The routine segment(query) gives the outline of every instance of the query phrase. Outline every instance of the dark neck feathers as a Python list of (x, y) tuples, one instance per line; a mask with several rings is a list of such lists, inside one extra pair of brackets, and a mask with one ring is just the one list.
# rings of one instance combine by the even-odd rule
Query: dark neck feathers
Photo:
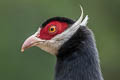
[(59, 52), (57, 56), (57, 60), (56, 69), (55, 80), (103, 80), (100, 68), (99, 61), (98, 51), (97, 51), (95, 43), (92, 32), (86, 27), (82, 26), (77, 30), (77, 31), (68, 41), (64, 43), (62, 47), (59, 50)]

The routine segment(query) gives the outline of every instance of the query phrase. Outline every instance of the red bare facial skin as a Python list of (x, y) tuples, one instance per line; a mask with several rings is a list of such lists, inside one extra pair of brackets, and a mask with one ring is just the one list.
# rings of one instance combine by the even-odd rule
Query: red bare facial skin
[[(45, 27), (40, 30), (40, 34), (38, 34), (38, 38), (46, 40), (49, 40), (58, 34), (62, 33), (62, 32), (68, 28), (68, 24), (66, 22), (52, 21), (45, 26)], [(50, 31), (50, 29), (53, 25), (55, 27), (54, 31)]]

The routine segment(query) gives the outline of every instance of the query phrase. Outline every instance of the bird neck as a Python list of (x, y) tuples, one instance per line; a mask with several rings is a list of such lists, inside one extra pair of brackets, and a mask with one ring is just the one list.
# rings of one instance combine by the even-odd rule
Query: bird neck
[(77, 31), (72, 37), (69, 41), (68, 41), (60, 48), (57, 58), (56, 69), (55, 80), (103, 80), (100, 68), (99, 61), (98, 53), (95, 45), (94, 40), (92, 36), (93, 36), (91, 32), (92, 31), (86, 30), (86, 27), (83, 27)]

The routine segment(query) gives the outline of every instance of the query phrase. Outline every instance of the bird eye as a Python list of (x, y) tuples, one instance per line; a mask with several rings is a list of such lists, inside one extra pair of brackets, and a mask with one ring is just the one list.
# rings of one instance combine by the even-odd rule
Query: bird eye
[(49, 27), (49, 32), (52, 33), (56, 32), (56, 26), (53, 25)]

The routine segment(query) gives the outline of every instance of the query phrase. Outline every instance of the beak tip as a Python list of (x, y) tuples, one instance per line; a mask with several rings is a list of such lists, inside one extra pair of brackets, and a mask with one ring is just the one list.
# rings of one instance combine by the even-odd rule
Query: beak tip
[(24, 51), (23, 47), (21, 50), (22, 54)]

